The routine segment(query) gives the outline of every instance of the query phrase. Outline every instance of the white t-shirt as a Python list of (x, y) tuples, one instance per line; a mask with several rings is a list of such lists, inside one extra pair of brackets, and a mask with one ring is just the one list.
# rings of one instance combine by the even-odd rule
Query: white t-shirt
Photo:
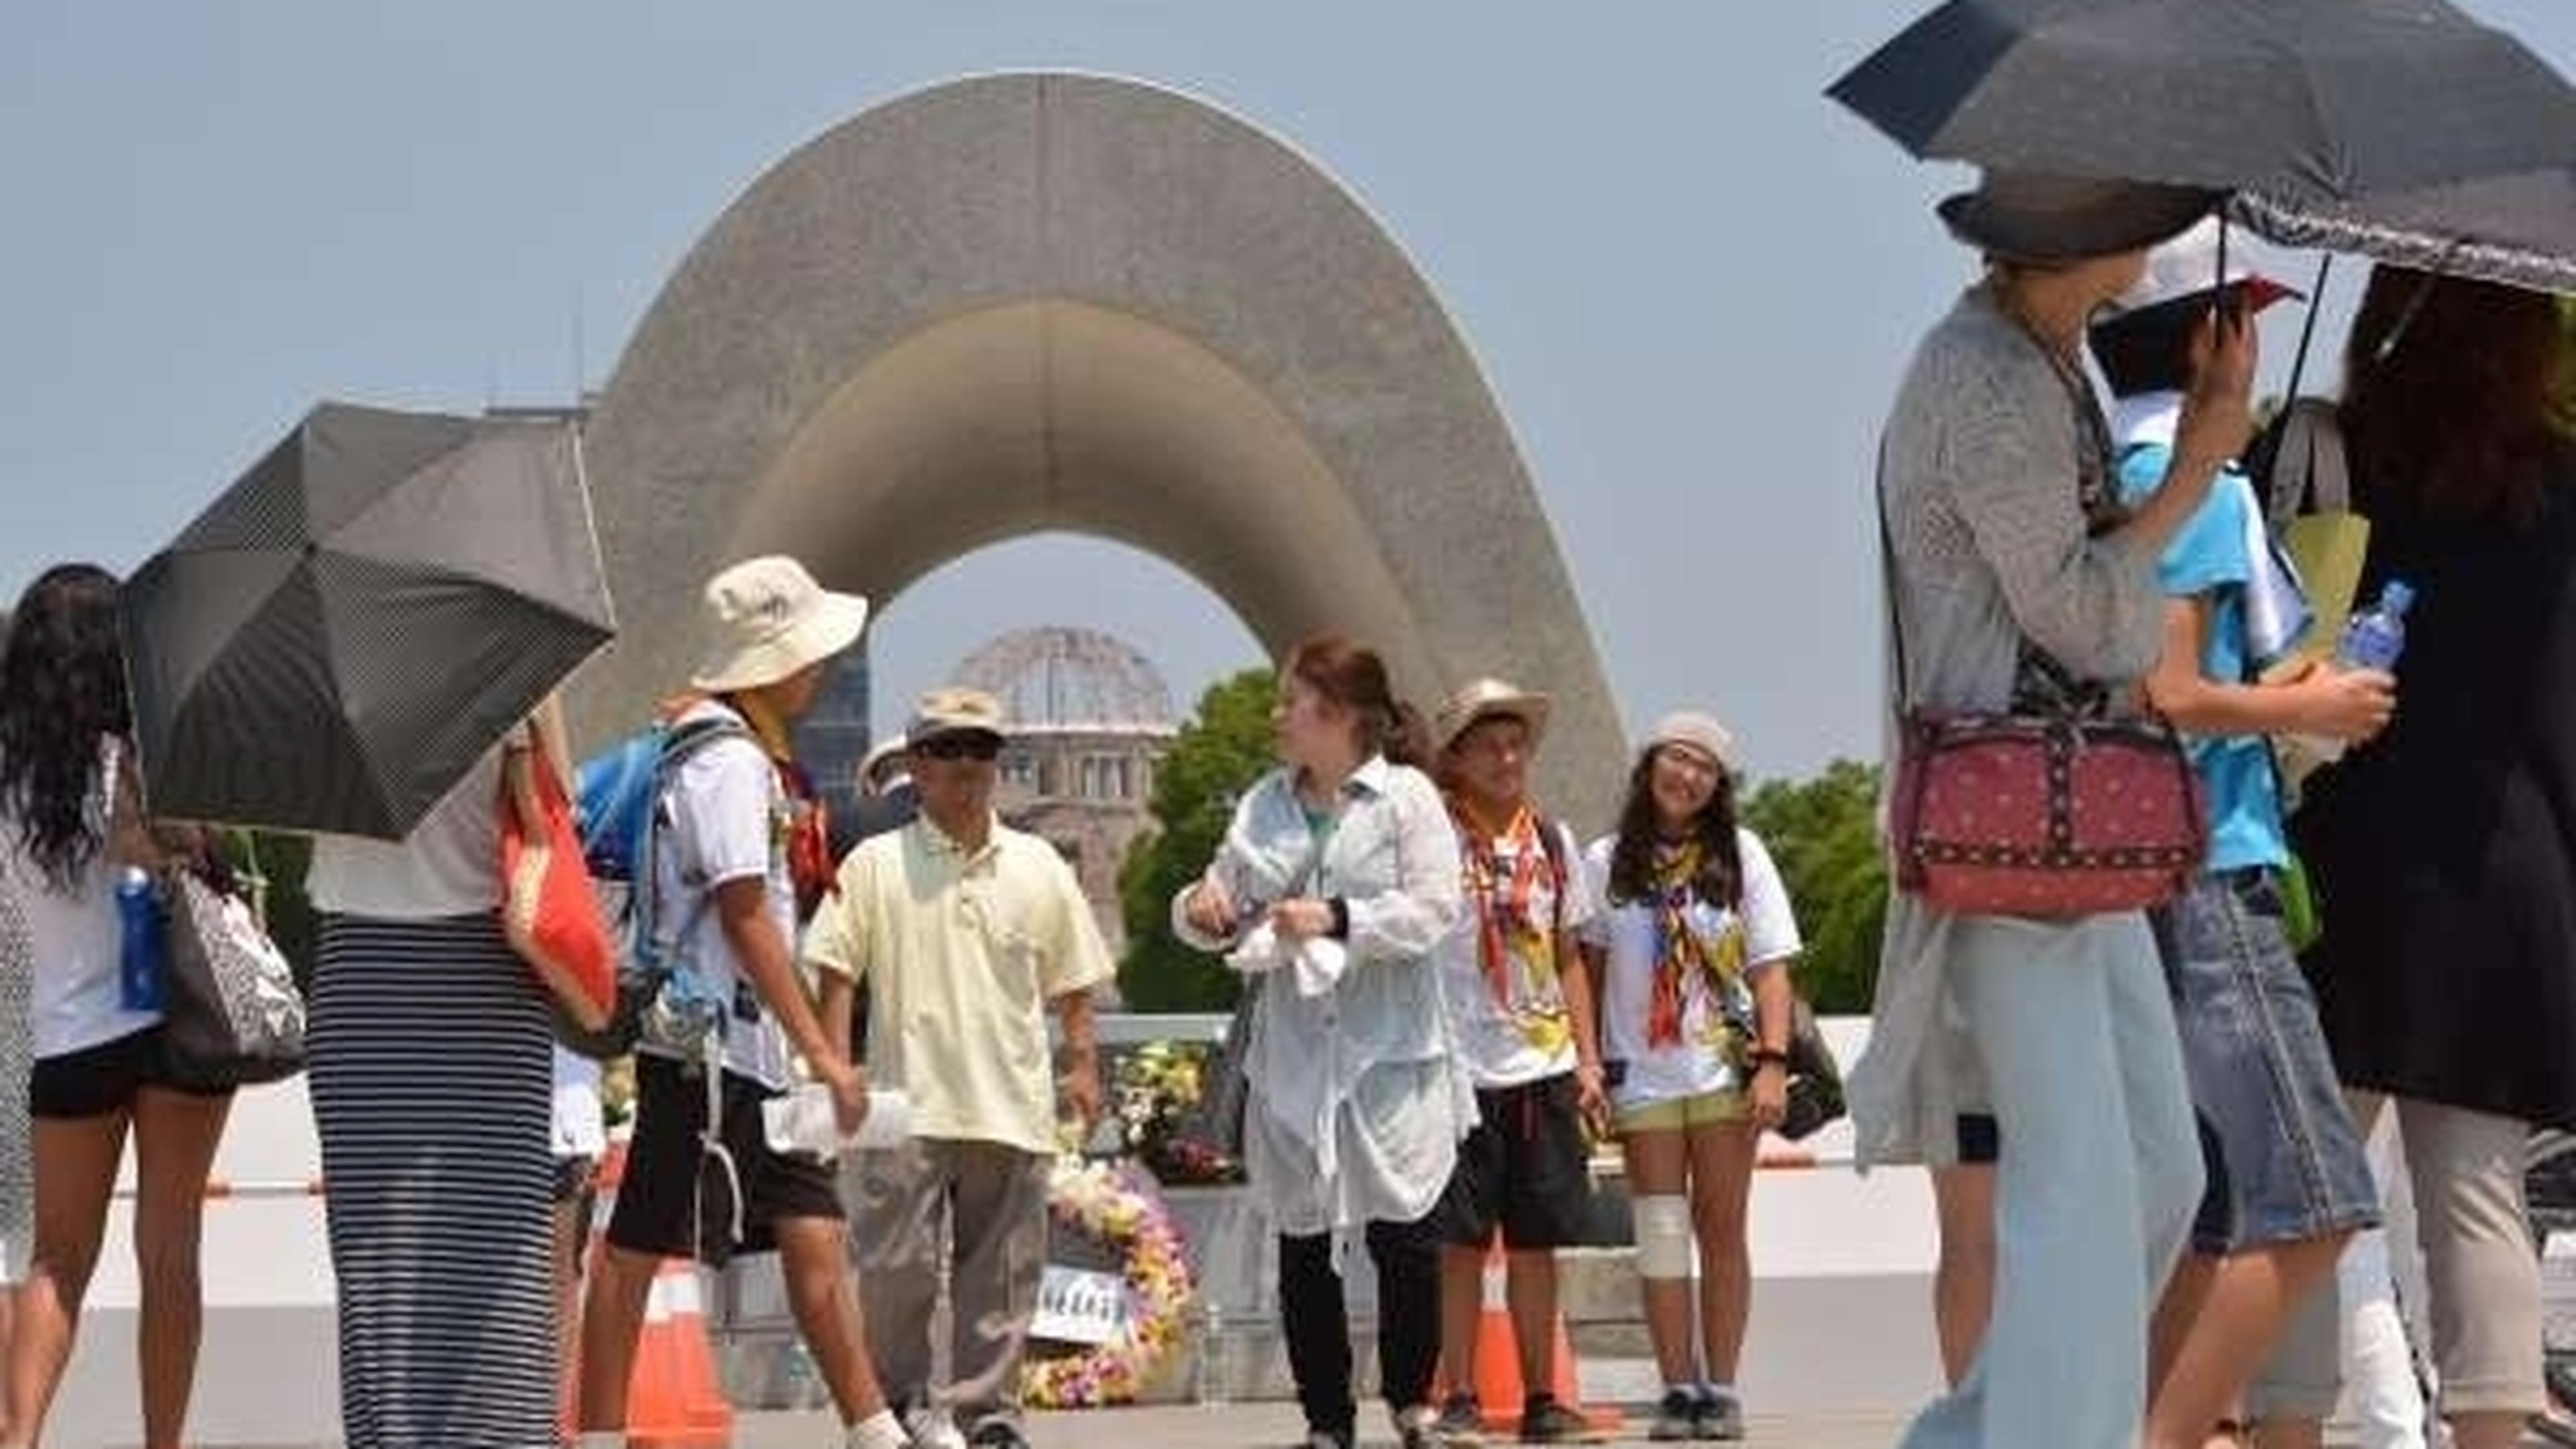
[[(22, 853), (18, 821), (0, 817), (0, 867), (11, 871), (33, 950), (34, 967), (29, 1024), (36, 1058), (55, 1058), (121, 1039), (160, 1022), (160, 1012), (127, 1010), (123, 1005), (120, 972), (122, 930), (114, 893), (118, 871), (103, 843), (68, 892), (61, 889)], [(113, 743), (103, 744), (87, 807), (90, 824), (104, 840), (117, 763)]]
[(503, 749), (496, 743), (399, 843), (339, 835), (316, 835), (306, 879), (307, 896), (317, 910), (392, 920), (424, 920), (495, 911), (500, 904), (499, 819)]
[[(1753, 1009), (1748, 988), (1735, 1002), (1721, 1002), (1697, 972), (1685, 980), (1680, 1040), (1662, 1045), (1648, 1042), (1648, 1017), (1659, 956), (1657, 909), (1653, 902), (1620, 902), (1611, 897), (1609, 878), (1614, 838), (1604, 837), (1585, 853), (1592, 884), (1605, 905), (1584, 932), (1585, 940), (1604, 952), (1601, 1028), (1605, 1063), (1625, 1063), (1611, 1072), (1620, 1079), (1611, 1095), (1622, 1109), (1738, 1087), (1737, 1074), (1721, 1049), (1730, 1010), (1749, 1023)], [(1757, 968), (1786, 961), (1802, 949), (1788, 894), (1766, 849), (1750, 831), (1737, 829), (1742, 880), (1740, 910), (1695, 901), (1691, 908), (1694, 931), (1710, 943), (1739, 932), (1747, 981)]]
[(601, 1064), (557, 1044), (553, 1048), (552, 1154), (558, 1159), (601, 1159), (606, 1153), (604, 1106), (601, 1094)]
[[(758, 743), (747, 735), (717, 739), (695, 750), (680, 763), (665, 799), (670, 821), (657, 846), (659, 928), (672, 933), (679, 960), (688, 963), (728, 1003), (725, 1068), (777, 1091), (790, 1086), (790, 1056), (783, 1033), (743, 973), (711, 896), (717, 886), (752, 877), (764, 880), (769, 914), (779, 933), (784, 960), (794, 962), (797, 943), (796, 897), (785, 846), (790, 802), (772, 761)], [(675, 725), (703, 718), (739, 717), (721, 703), (705, 700), (681, 714)]]
[[(1596, 915), (1596, 898), (1579, 844), (1563, 822), (1546, 824), (1557, 835), (1565, 877), (1565, 901), (1560, 917), (1556, 876), (1543, 845), (1528, 846), (1535, 859), (1523, 861), (1510, 840), (1467, 843), (1469, 851), (1490, 850), (1484, 870), (1468, 869), (1459, 923), (1435, 950), (1456, 1047), (1471, 1082), (1480, 1089), (1515, 1086), (1570, 1072), (1578, 1064), (1571, 1022), (1553, 956), (1556, 929), (1579, 930)], [(1482, 940), (1489, 927), (1488, 912), (1518, 918), (1490, 922), (1504, 933), (1509, 963), (1508, 1001), (1499, 999), (1484, 971)], [(1508, 882), (1524, 872), (1531, 885), (1516, 912), (1508, 884), (1502, 892), (1479, 891), (1473, 884), (1481, 875)]]

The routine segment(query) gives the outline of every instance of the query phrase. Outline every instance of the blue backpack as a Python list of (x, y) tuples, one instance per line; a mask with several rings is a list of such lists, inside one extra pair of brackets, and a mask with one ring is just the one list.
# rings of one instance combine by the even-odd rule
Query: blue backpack
[(559, 1015), (555, 1025), (559, 1040), (576, 1052), (602, 1060), (624, 1055), (644, 1041), (692, 1057), (722, 1033), (726, 1003), (677, 955), (676, 946), (692, 934), (705, 900), (675, 934), (660, 931), (656, 856), (669, 816), (662, 802), (680, 765), (703, 748), (727, 738), (752, 738), (744, 725), (731, 717), (705, 717), (676, 724), (658, 722), (582, 762), (577, 771), (576, 815), (586, 861), (619, 948), (618, 998), (605, 1027), (587, 1032)]

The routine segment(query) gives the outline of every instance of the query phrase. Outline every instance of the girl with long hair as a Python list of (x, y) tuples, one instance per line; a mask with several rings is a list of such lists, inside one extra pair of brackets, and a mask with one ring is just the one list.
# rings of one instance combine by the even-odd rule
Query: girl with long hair
[(35, 1205), (33, 1252), (9, 1357), (10, 1432), (33, 1443), (70, 1356), (129, 1131), (138, 1167), (133, 1231), (140, 1281), (138, 1360), (146, 1449), (173, 1449), (180, 1444), (201, 1334), (200, 1245), (205, 1184), (229, 1109), (231, 1094), (178, 1087), (165, 1070), (158, 1005), (122, 988), (116, 877), (127, 865), (158, 866), (167, 856), (145, 823), (134, 761), (113, 575), (75, 563), (49, 569), (21, 596), (0, 656), (0, 870), (21, 906), (33, 950), (31, 1115)]
[[(1801, 945), (1786, 889), (1760, 840), (1737, 823), (1732, 740), (1713, 718), (1687, 710), (1663, 718), (1634, 763), (1617, 831), (1593, 844), (1586, 858), (1604, 908), (1584, 928), (1586, 958), (1600, 983), (1602, 1050), (1635, 1213), (1640, 1278), (1648, 1327), (1665, 1390), (1649, 1432), (1657, 1440), (1742, 1438), (1744, 1416), (1734, 1384), (1752, 1298), (1746, 1212), (1759, 1135), (1783, 1120), (1793, 1005), (1788, 967)], [(1693, 1313), (1693, 1256), (1701, 1268)]]
[(1300, 645), (1282, 666), (1275, 724), (1280, 764), (1241, 798), (1214, 862), (1173, 900), (1175, 933), (1201, 950), (1224, 951), (1261, 999), (1245, 1058), (1249, 1088), (1243, 1152), (1252, 1193), (1278, 1231), (1281, 1321), (1300, 1400), (1315, 1449), (1350, 1449), (1356, 1435), (1348, 1322), (1333, 1242), (1342, 1233), (1362, 1233), (1377, 1269), (1381, 1387), (1405, 1449), (1437, 1443), (1431, 1387), (1439, 1353), (1440, 1240), (1432, 1213), (1455, 1167), (1458, 1142), (1473, 1122), (1473, 1099), (1454, 1063), (1434, 952), (1461, 915), (1460, 851), (1439, 789), (1416, 765), (1425, 757), (1419, 718), (1393, 698), (1380, 657), (1350, 640), (1326, 636)]

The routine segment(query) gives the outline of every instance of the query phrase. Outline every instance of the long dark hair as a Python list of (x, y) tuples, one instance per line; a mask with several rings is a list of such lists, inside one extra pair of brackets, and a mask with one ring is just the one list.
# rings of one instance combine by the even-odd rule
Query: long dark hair
[(1417, 711), (1393, 697), (1387, 671), (1379, 655), (1345, 636), (1327, 634), (1302, 642), (1289, 655), (1283, 672), (1305, 683), (1323, 698), (1353, 713), (1360, 755), (1383, 754), (1390, 762), (1421, 767), (1429, 758), (1427, 732)]
[(2383, 265), (2376, 268), (2350, 334), (2340, 421), (2350, 443), (2356, 506), (2366, 513), (2393, 502), (2452, 518), (2528, 524), (2539, 515), (2547, 485), (2567, 446), (2556, 419), (2567, 348), (2554, 298), (2527, 290)]
[[(1632, 768), (1610, 861), (1609, 895), (1614, 902), (1652, 901), (1658, 893), (1654, 855), (1659, 836), (1650, 778), (1659, 752), (1675, 747), (1663, 743), (1642, 751)], [(1732, 909), (1741, 905), (1742, 870), (1737, 838), (1737, 811), (1732, 774), (1720, 766), (1711, 798), (1690, 823), (1690, 836), (1701, 846), (1701, 864), (1693, 889), (1702, 900)]]
[(105, 814), (91, 811), (91, 791), (103, 738), (123, 738), (132, 727), (116, 609), (117, 579), (93, 564), (64, 564), (46, 570), (19, 599), (0, 656), (0, 813), (16, 823), (17, 843), (55, 887), (69, 891), (105, 844)]

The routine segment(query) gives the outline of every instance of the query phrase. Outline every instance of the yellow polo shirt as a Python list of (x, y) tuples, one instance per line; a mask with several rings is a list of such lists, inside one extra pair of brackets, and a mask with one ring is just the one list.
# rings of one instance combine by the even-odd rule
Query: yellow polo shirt
[(917, 1136), (994, 1142), (1045, 1155), (1055, 1152), (1056, 1097), (1046, 1020), (1048, 1001), (1110, 979), (1114, 967), (1070, 867), (1047, 840), (994, 823), (986, 845), (970, 854), (923, 817), (897, 831), (872, 837), (853, 850), (840, 868), (837, 897), (828, 898), (809, 928), (801, 954), (809, 967), (871, 984), (874, 1000), (868, 1048), (870, 1077), (908, 1092)]

